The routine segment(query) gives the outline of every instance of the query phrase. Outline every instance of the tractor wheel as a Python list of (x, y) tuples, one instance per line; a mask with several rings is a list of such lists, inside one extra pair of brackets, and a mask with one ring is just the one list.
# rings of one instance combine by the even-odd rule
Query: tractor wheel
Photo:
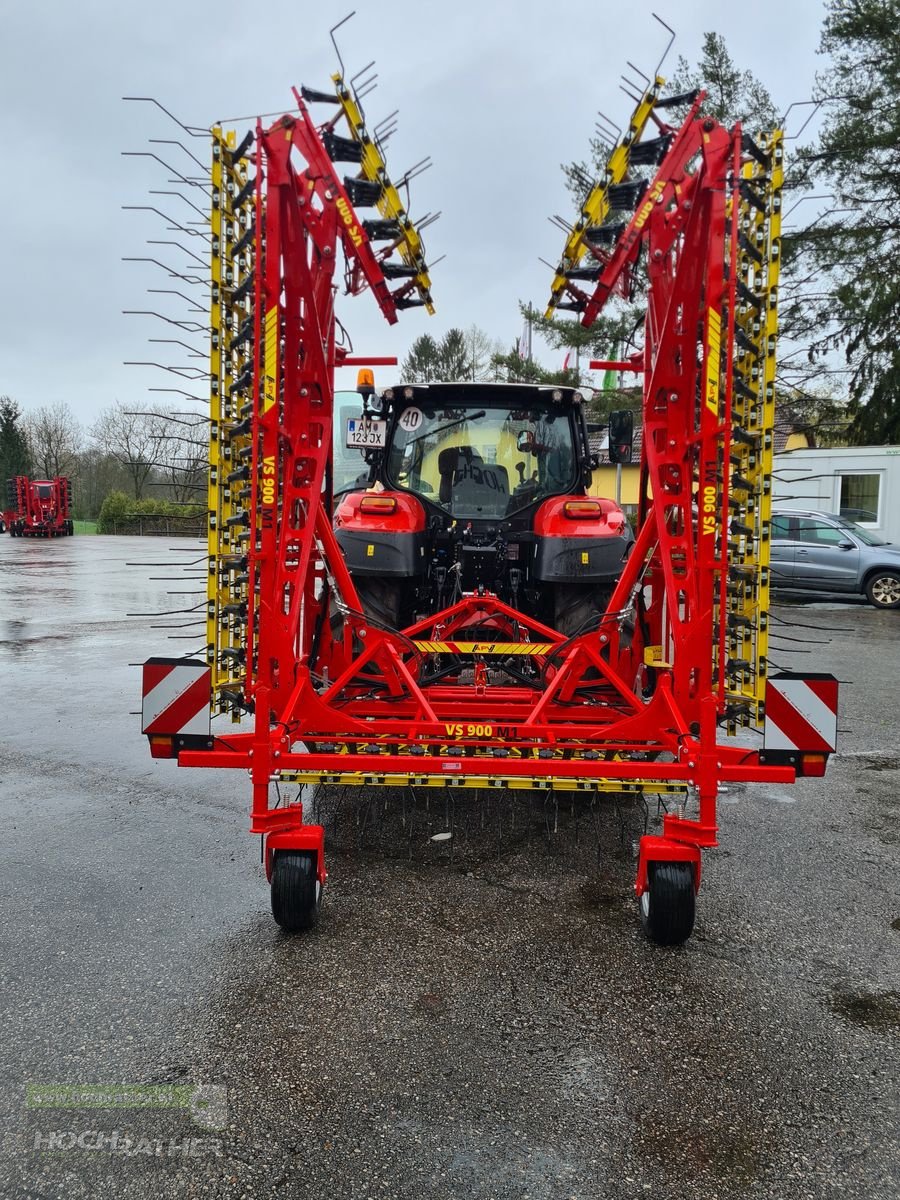
[(296, 932), (310, 929), (316, 924), (321, 903), (322, 888), (316, 873), (316, 855), (311, 852), (275, 851), (271, 883), (271, 904), (273, 916), (278, 925), (286, 932)]
[(695, 901), (694, 872), (691, 864), (678, 862), (649, 863), (648, 870), (648, 886), (640, 899), (642, 925), (648, 936), (659, 945), (680, 945), (689, 937), (693, 929), (695, 916)]
[(403, 580), (367, 576), (353, 578), (358, 592), (364, 613), (382, 625), (395, 629), (400, 627), (400, 617)]
[(865, 590), (868, 601), (875, 607), (885, 609), (895, 609), (900, 607), (900, 574), (889, 570), (878, 570), (866, 582)]
[(601, 616), (605, 612), (612, 594), (610, 586), (577, 584), (557, 584), (554, 589), (554, 627), (567, 638), (592, 631), (597, 628)]

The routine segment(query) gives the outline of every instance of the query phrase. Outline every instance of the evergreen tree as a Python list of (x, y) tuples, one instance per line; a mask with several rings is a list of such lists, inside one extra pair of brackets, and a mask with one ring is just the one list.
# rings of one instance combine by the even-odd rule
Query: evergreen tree
[(429, 333), (422, 335), (414, 341), (407, 356), (402, 363), (400, 375), (402, 382), (409, 383), (476, 381), (491, 378), (492, 354), (496, 352), (497, 346), (482, 329), (473, 324), (467, 331), (452, 327), (438, 343)]
[(406, 383), (427, 383), (439, 379), (439, 348), (433, 337), (426, 333), (415, 339), (407, 356), (402, 363), (400, 371), (401, 380)]
[(1, 396), (0, 401), (0, 506), (5, 506), (6, 498), (6, 481), (14, 476), (31, 474), (31, 458), (24, 430), (20, 424), (21, 414), (18, 404), (8, 396)]
[(728, 127), (740, 121), (748, 133), (774, 128), (778, 120), (774, 103), (767, 89), (749, 70), (740, 70), (733, 61), (722, 36), (715, 32), (706, 32), (703, 37), (701, 55), (694, 69), (680, 56), (668, 90), (676, 94), (702, 88), (707, 94), (703, 110)]
[(469, 379), (468, 362), (468, 356), (465, 333), (457, 328), (451, 328), (440, 343), (438, 356), (439, 378), (444, 381), (449, 382)]
[(896, 100), (900, 84), (900, 0), (829, 0), (820, 50), (832, 58), (831, 67), (820, 82), (827, 118), (808, 161), (818, 185), (825, 184), (835, 197), (830, 211), (802, 233), (796, 251), (821, 272), (826, 284), (810, 308), (810, 322), (818, 332), (810, 354), (820, 360), (841, 347), (849, 367), (850, 439), (858, 444), (900, 443), (900, 341), (896, 335), (900, 310), (900, 176), (897, 148), (900, 144), (900, 112)]

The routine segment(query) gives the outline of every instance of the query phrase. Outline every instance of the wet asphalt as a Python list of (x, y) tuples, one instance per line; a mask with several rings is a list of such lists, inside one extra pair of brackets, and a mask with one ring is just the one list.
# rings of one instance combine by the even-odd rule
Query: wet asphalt
[[(657, 805), (554, 806), (540, 798), (326, 796), (330, 879), (319, 929), (303, 938), (284, 937), (272, 922), (257, 842), (246, 834), (249, 785), (239, 773), (182, 770), (150, 759), (139, 729), (139, 671), (128, 664), (202, 643), (202, 626), (175, 630), (184, 640), (167, 644), (159, 619), (125, 616), (198, 602), (165, 593), (202, 584), (154, 562), (188, 564), (203, 547), (146, 539), (75, 538), (35, 543), (0, 537), (0, 802), (0, 1195), (7, 1197), (267, 1196), (543, 1198), (894, 1198), (900, 1195), (900, 890), (898, 884), (900, 617), (853, 602), (777, 603), (774, 615), (796, 625), (771, 650), (776, 665), (834, 671), (842, 681), (841, 750), (825, 778), (787, 787), (734, 789), (721, 798), (721, 849), (706, 855), (696, 933), (684, 948), (664, 951), (643, 939), (632, 896), (634, 844)], [(213, 1107), (37, 1107), (29, 1085), (161, 1087), (206, 1088)], [(457, 834), (449, 843), (430, 840), (450, 823)]]

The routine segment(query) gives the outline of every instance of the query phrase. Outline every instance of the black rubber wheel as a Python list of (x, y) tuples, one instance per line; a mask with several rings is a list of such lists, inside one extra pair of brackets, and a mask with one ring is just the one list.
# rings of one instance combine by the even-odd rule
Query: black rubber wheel
[(368, 577), (354, 577), (354, 582), (365, 614), (371, 617), (380, 624), (396, 630), (400, 625), (400, 618), (403, 584), (408, 580)]
[(900, 573), (888, 570), (878, 570), (866, 580), (865, 590), (867, 599), (873, 606), (883, 609), (893, 609), (900, 608)]
[(640, 899), (642, 925), (649, 938), (658, 944), (668, 946), (679, 945), (686, 941), (693, 929), (695, 917), (695, 901), (694, 872), (691, 863), (664, 862), (648, 864), (648, 887)]
[(600, 619), (607, 608), (613, 591), (609, 586), (592, 584), (567, 584), (555, 584), (553, 596), (554, 602), (554, 627), (567, 638), (590, 632), (599, 626)]
[(275, 851), (271, 883), (271, 904), (273, 916), (278, 925), (287, 932), (296, 932), (310, 929), (316, 924), (321, 904), (322, 889), (317, 877), (315, 853), (306, 851)]

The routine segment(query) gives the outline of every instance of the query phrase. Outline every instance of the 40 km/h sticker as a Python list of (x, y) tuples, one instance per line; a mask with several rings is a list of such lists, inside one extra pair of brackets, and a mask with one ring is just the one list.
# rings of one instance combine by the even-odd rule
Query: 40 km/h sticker
[(410, 407), (405, 410), (400, 417), (398, 423), (401, 429), (407, 432), (413, 432), (419, 428), (422, 423), (423, 416), (421, 410), (416, 407)]

